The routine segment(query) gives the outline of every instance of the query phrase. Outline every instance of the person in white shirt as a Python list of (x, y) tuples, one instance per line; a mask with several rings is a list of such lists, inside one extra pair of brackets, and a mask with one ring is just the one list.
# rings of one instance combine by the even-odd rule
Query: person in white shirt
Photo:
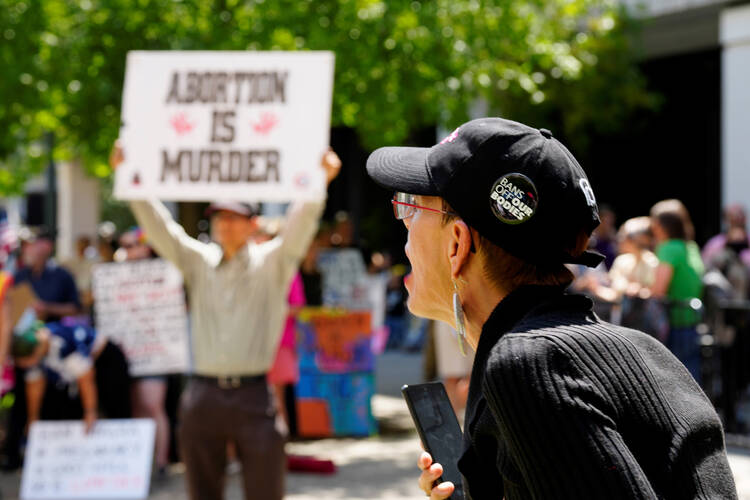
[[(326, 201), (292, 202), (287, 213), (287, 221), (280, 235), (266, 243), (254, 244), (250, 238), (257, 228), (256, 209), (252, 205), (234, 202), (214, 203), (209, 207), (212, 235), (216, 243), (203, 243), (188, 236), (162, 203), (151, 200), (131, 202), (131, 209), (154, 249), (180, 269), (184, 277), (191, 307), (193, 374), (182, 396), (180, 407), (178, 436), (182, 458), (185, 464), (189, 495), (192, 500), (222, 499), (227, 443), (234, 443), (242, 467), (245, 498), (262, 500), (281, 499), (284, 493), (285, 457), (283, 448), (287, 432), (284, 422), (277, 414), (266, 380), (266, 375), (274, 359), (287, 309), (287, 294), (290, 284), (316, 232)], [(328, 184), (339, 174), (341, 163), (337, 155), (330, 150), (323, 155), (322, 163)], [(116, 145), (110, 160), (114, 168), (123, 161), (125, 152)]]
[(618, 232), (618, 238), (620, 253), (615, 260), (609, 273), (612, 287), (620, 298), (624, 295), (637, 296), (643, 295), (644, 290), (648, 290), (653, 284), (659, 262), (657, 257), (650, 249), (653, 245), (650, 229), (650, 217), (643, 216), (630, 219), (623, 224)]

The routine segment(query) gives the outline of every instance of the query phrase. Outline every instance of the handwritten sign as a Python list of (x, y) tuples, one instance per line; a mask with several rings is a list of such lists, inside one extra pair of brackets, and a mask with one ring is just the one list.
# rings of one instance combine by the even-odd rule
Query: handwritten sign
[(122, 199), (142, 199), (152, 197), (176, 200), (248, 200), (285, 202), (294, 199), (322, 199), (326, 183), (319, 163), (329, 144), (334, 55), (330, 52), (186, 52), (132, 51), (128, 53), (123, 97), (121, 137), (125, 160), (116, 173), (115, 196)]
[(330, 307), (339, 307), (349, 309), (370, 309), (371, 307), (365, 262), (358, 249), (336, 249), (323, 251), (319, 255), (317, 263), (322, 275), (322, 296), (323, 304)]
[(137, 499), (146, 498), (149, 487), (155, 430), (154, 421), (147, 419), (105, 420), (97, 422), (91, 433), (85, 435), (83, 423), (79, 421), (37, 421), (31, 427), (21, 483), (20, 499), (24, 500), (107, 499)]
[(95, 301), (95, 315), (98, 332), (120, 344), (128, 360), (131, 374), (136, 376), (186, 372), (189, 367), (188, 324), (182, 276), (174, 266), (161, 259), (153, 259), (121, 263), (101, 264), (94, 267), (92, 284)]

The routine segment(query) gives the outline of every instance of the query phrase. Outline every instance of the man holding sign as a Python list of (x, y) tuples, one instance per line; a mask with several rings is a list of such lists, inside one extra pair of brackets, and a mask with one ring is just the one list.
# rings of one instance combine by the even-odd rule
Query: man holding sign
[[(332, 53), (176, 52), (133, 52), (128, 55), (122, 116), (121, 145), (116, 146), (111, 159), (113, 167), (122, 163), (116, 174), (115, 191), (118, 197), (133, 200), (130, 205), (147, 238), (159, 255), (173, 263), (183, 273), (191, 307), (193, 376), (182, 396), (178, 434), (182, 456), (187, 469), (188, 491), (193, 500), (222, 499), (227, 445), (234, 442), (241, 465), (246, 499), (282, 499), (286, 464), (283, 448), (286, 430), (269, 393), (266, 376), (275, 356), (287, 310), (287, 294), (291, 281), (314, 236), (323, 210), (327, 185), (338, 175), (341, 163), (332, 150), (322, 155), (323, 174), (316, 165), (328, 142), (333, 66)], [(206, 244), (190, 237), (156, 198), (188, 200), (222, 199), (209, 207), (214, 243)], [(260, 201), (292, 201), (283, 233), (268, 242), (256, 244), (249, 241), (257, 226), (255, 206), (240, 201), (249, 199)]]
[[(188, 236), (182, 227), (174, 221), (164, 205), (155, 201), (132, 201), (131, 208), (150, 242), (161, 256), (175, 264), (183, 274), (190, 298), (194, 365), (194, 374), (181, 399), (179, 436), (182, 456), (186, 466), (190, 497), (195, 500), (221, 499), (226, 461), (226, 444), (234, 441), (242, 467), (246, 499), (279, 499), (283, 497), (283, 479), (286, 465), (283, 448), (286, 431), (282, 420), (277, 417), (266, 381), (266, 374), (273, 361), (286, 312), (286, 291), (315, 234), (325, 201), (295, 202), (290, 206), (284, 231), (277, 238), (261, 244), (250, 243), (250, 238), (257, 226), (255, 208), (248, 204), (236, 202), (213, 203), (209, 208), (212, 235), (218, 244), (206, 244)], [(341, 164), (336, 154), (330, 150), (323, 157), (322, 164), (328, 184), (338, 175)], [(123, 151), (116, 146), (111, 163), (115, 168), (124, 158)]]

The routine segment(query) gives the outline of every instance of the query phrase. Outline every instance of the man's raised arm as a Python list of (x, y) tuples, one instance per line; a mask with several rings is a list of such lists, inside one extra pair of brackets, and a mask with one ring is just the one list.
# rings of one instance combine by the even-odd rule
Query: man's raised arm
[[(181, 225), (176, 222), (164, 204), (157, 200), (147, 200), (145, 201), (130, 201), (130, 207), (138, 224), (144, 232), (148, 241), (160, 256), (172, 262), (182, 273), (187, 282), (189, 279), (190, 273), (197, 263), (202, 261), (208, 249), (207, 245), (189, 236)], [(118, 141), (115, 145), (110, 156), (110, 164), (114, 170), (124, 159), (124, 153)]]
[[(318, 201), (312, 201), (304, 202), (296, 201), (291, 204), (287, 212), (287, 221), (281, 234), (282, 241), (281, 245), (283, 253), (288, 257), (299, 261), (304, 257), (317, 231), (319, 221), (325, 207), (325, 199)], [(327, 187), (337, 177), (341, 168), (341, 162), (335, 152), (329, 150), (323, 156), (321, 164), (326, 174)]]
[(202, 261), (208, 249), (207, 245), (189, 236), (181, 225), (175, 221), (165, 205), (156, 199), (146, 201), (130, 201), (130, 207), (139, 225), (144, 232), (147, 240), (154, 248), (159, 255), (171, 262), (180, 269), (187, 281), (190, 272), (198, 263)]

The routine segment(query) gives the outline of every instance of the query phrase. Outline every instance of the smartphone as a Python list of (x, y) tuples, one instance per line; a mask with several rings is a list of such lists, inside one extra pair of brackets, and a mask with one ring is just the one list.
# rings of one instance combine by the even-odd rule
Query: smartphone
[(460, 500), (464, 499), (462, 480), (457, 463), (463, 451), (463, 441), (461, 429), (442, 382), (431, 382), (422, 384), (410, 385), (404, 385), (401, 390), (406, 402), (425, 450), (431, 455), (434, 463), (440, 463), (443, 468), (443, 474), (436, 484), (447, 481), (453, 482), (455, 489), (450, 499)]

